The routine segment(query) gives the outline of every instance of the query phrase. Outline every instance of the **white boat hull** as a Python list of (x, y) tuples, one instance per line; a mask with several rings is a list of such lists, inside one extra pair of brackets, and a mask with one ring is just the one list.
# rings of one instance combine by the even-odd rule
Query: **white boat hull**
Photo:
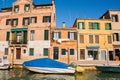
[(5, 66), (0, 66), (0, 70), (4, 70), (9, 69), (10, 66), (8, 65), (3, 65)]
[(34, 72), (43, 73), (57, 73), (62, 74), (62, 73), (66, 74), (71, 73), (71, 74), (75, 73), (75, 69), (73, 68), (66, 68), (68, 69), (60, 68), (54, 68), (40, 67), (26, 67), (27, 69)]

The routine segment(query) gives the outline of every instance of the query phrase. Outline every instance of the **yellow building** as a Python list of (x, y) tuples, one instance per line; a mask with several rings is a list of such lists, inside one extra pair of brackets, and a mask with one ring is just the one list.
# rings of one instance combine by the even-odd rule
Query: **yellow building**
[[(92, 61), (90, 60), (94, 61), (98, 60), (99, 61), (106, 61), (107, 59), (112, 60), (113, 60), (113, 55), (114, 57), (113, 53), (112, 38), (112, 31), (111, 20), (101, 19), (83, 19), (77, 18), (73, 26), (77, 28), (78, 32), (78, 41), (77, 45), (78, 49), (78, 61), (84, 60), (85, 61), (90, 61), (88, 60)], [(110, 57), (107, 57), (108, 56)]]

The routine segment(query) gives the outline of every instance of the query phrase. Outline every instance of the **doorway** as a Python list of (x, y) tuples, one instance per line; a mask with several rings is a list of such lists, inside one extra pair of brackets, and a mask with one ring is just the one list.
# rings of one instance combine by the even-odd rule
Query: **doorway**
[(16, 48), (16, 59), (21, 59), (21, 48)]
[(58, 47), (54, 47), (53, 50), (53, 59), (58, 60), (59, 58), (59, 48)]

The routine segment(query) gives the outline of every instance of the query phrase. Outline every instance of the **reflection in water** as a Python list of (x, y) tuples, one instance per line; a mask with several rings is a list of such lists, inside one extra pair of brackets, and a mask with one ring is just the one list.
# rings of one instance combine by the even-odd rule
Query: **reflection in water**
[(64, 75), (66, 74), (62, 75), (64, 74), (40, 74), (27, 71), (29, 70), (23, 69), (13, 69), (9, 70), (0, 70), (0, 80), (120, 80), (120, 74), (118, 73), (104, 73), (93, 71), (87, 71), (82, 74), (81, 73), (77, 73), (73, 75), (72, 74), (68, 75), (70, 74)]

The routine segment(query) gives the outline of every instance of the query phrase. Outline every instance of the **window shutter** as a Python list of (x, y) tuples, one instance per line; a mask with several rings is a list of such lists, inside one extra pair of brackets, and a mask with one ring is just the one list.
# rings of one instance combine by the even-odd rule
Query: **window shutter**
[(61, 32), (57, 32), (59, 33), (59, 40), (61, 37)]
[(68, 32), (68, 37), (70, 40), (70, 32)]
[(44, 32), (44, 40), (48, 40), (49, 38), (49, 32), (50, 31), (46, 30)]
[(26, 44), (27, 42), (27, 31), (24, 31), (23, 35), (24, 33), (23, 38), (23, 43)]
[(74, 32), (74, 40), (77, 40), (77, 32)]
[(6, 41), (9, 41), (10, 36), (10, 32), (7, 32), (6, 37)]
[(32, 56), (34, 55), (34, 48), (30, 48), (29, 55)]
[(48, 56), (48, 48), (44, 48), (44, 56)]

